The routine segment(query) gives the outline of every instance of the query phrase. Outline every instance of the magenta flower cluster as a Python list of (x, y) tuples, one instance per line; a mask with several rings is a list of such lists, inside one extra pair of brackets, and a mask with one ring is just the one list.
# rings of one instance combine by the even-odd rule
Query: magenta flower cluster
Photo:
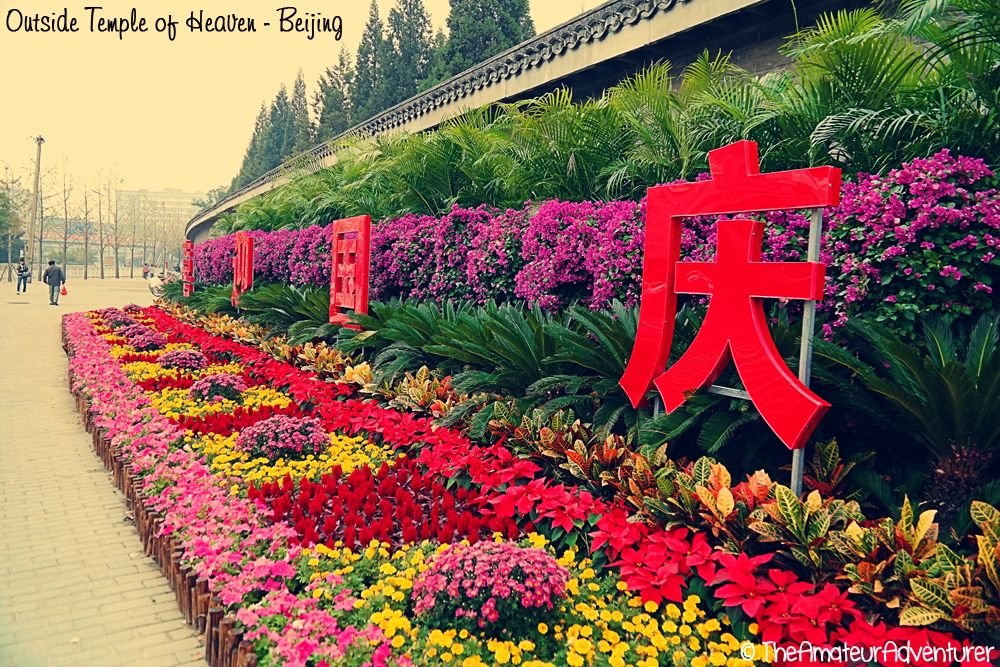
[(291, 266), (289, 261), (293, 248), (300, 233), (296, 230), (279, 230), (271, 232), (256, 230), (250, 233), (254, 241), (254, 265), (255, 273), (262, 283), (274, 282), (281, 283), (287, 283), (291, 281)]
[(132, 346), (135, 350), (143, 352), (156, 350), (164, 347), (167, 342), (165, 337), (161, 334), (152, 330), (150, 330), (142, 334), (132, 337), (129, 341)]
[[(292, 284), (301, 285), (311, 285), (328, 288), (330, 283), (331, 267), (331, 227), (311, 226), (298, 231), (287, 255), (289, 270), (289, 279)], [(265, 263), (277, 261), (273, 259), (265, 259)], [(255, 264), (258, 257), (255, 252)]]
[(117, 330), (137, 324), (136, 320), (130, 315), (123, 311), (116, 308), (106, 308), (98, 311), (104, 323), (111, 328)]
[(852, 314), (866, 312), (886, 321), (914, 320), (919, 313), (938, 312), (966, 315), (994, 307), (993, 288), (1000, 275), (1000, 263), (996, 260), (1000, 238), (1000, 191), (982, 186), (994, 174), (981, 159), (952, 156), (949, 151), (944, 150), (928, 158), (914, 160), (883, 176), (860, 174), (855, 182), (844, 184), (841, 206), (832, 214), (825, 244), (833, 259), (828, 274), (826, 307), (832, 312), (832, 326), (843, 324)]
[(521, 252), (527, 263), (515, 278), (517, 296), (528, 301), (537, 301), (542, 308), (552, 310), (564, 307), (572, 301), (581, 299), (592, 308), (606, 307), (615, 298), (630, 304), (638, 301), (637, 287), (640, 283), (644, 228), (641, 215), (645, 208), (644, 201), (640, 204), (629, 201), (607, 202), (572, 202), (552, 201), (545, 203), (531, 219), (524, 237)]
[(393, 297), (421, 300), (473, 300), (482, 303), (489, 299), (508, 300), (513, 297), (513, 278), (523, 265), (520, 250), (520, 239), (527, 225), (528, 209), (501, 211), (484, 205), (474, 208), (453, 207), (445, 216), (411, 215), (383, 221), (374, 227), (372, 237), (371, 298), (383, 300)]
[(116, 335), (127, 338), (131, 338), (146, 333), (149, 329), (149, 328), (132, 320), (132, 323), (124, 324), (119, 322), (119, 326), (114, 327)]
[[(249, 234), (254, 240), (254, 265), (255, 283), (287, 283), (323, 286), (328, 285), (330, 272), (329, 237), (329, 228), (314, 226), (299, 230), (253, 231)], [(194, 255), (195, 275), (198, 282), (212, 284), (231, 284), (233, 279), (233, 269), (232, 262), (235, 255), (234, 234), (211, 239), (196, 246)]]
[(272, 461), (282, 458), (302, 459), (309, 455), (318, 455), (327, 449), (330, 443), (329, 436), (318, 420), (313, 418), (296, 418), (285, 415), (278, 415), (255, 423), (240, 432), (235, 443), (236, 448), (247, 452), (256, 457), (264, 457)]
[(508, 542), (481, 541), (471, 545), (456, 544), (435, 556), (427, 569), (415, 579), (411, 594), (416, 615), (427, 616), (444, 627), (475, 628), (488, 631), (516, 631), (517, 626), (533, 627), (546, 612), (554, 610), (557, 602), (565, 598), (569, 573), (550, 554), (540, 549), (524, 547)]
[(235, 255), (235, 238), (233, 234), (217, 237), (196, 245), (193, 256), (196, 281), (211, 284), (231, 284), (233, 280), (233, 259)]
[(165, 368), (171, 368), (188, 371), (194, 371), (203, 369), (208, 366), (208, 361), (204, 354), (197, 350), (182, 349), (169, 351), (160, 356), (159, 364)]
[(126, 314), (115, 309), (105, 309), (102, 313), (102, 320), (110, 326), (117, 323), (116, 334), (125, 338), (126, 342), (138, 351), (150, 351), (160, 349), (167, 344), (167, 338), (157, 331), (137, 322)]
[(208, 402), (214, 402), (226, 399), (237, 401), (248, 387), (242, 376), (225, 373), (219, 373), (203, 377), (193, 383), (189, 390), (192, 397), (196, 399)]

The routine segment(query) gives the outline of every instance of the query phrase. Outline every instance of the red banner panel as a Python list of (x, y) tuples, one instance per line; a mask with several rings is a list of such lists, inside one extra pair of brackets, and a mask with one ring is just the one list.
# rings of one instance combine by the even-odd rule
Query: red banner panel
[(192, 295), (194, 290), (194, 262), (193, 255), (194, 243), (189, 240), (183, 243), (182, 275), (183, 289), (183, 296), (188, 297)]
[[(620, 383), (634, 405), (640, 405), (653, 384), (658, 389), (668, 412), (678, 408), (695, 392), (711, 385), (731, 359), (753, 403), (780, 440), (791, 449), (802, 448), (830, 405), (792, 375), (772, 340), (763, 308), (763, 299), (819, 300), (823, 294), (825, 265), (815, 262), (760, 262), (765, 223), (744, 219), (720, 221), (715, 262), (680, 262), (682, 218), (692, 216), (734, 214), (763, 211), (834, 206), (839, 203), (841, 178), (840, 169), (824, 167), (760, 174), (756, 142), (740, 141), (708, 153), (711, 180), (660, 186), (649, 188), (639, 323), (634, 348)], [(671, 351), (678, 293), (711, 295), (703, 325), (689, 347), (671, 368), (664, 370)]]
[(238, 306), (239, 298), (242, 294), (252, 289), (253, 283), (254, 239), (246, 232), (237, 232), (235, 236), (235, 255), (233, 259), (234, 272), (233, 277), (233, 288), (231, 296), (231, 302), (234, 307)]
[(330, 300), (330, 323), (348, 326), (348, 316), (346, 311), (353, 311), (364, 314), (368, 312), (370, 243), (371, 217), (366, 215), (338, 220), (332, 223), (331, 242), (331, 252), (332, 258)]

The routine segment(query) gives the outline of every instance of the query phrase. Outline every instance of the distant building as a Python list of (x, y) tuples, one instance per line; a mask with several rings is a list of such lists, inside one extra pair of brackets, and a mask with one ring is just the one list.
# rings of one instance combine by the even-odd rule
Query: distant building
[(192, 193), (170, 188), (166, 188), (160, 191), (142, 190), (122, 190), (118, 192), (119, 216), (126, 217), (138, 207), (146, 207), (160, 223), (173, 223), (179, 220), (182, 225), (200, 210), (193, 202), (206, 197), (206, 193)]
[[(136, 263), (140, 263), (144, 255), (146, 260), (161, 265), (165, 259), (172, 267), (180, 262), (180, 250), (184, 237), (184, 227), (187, 220), (196, 215), (199, 209), (193, 201), (207, 198), (204, 192), (185, 192), (178, 189), (166, 188), (160, 190), (118, 190), (117, 209), (124, 234), (130, 236), (134, 225), (136, 229), (135, 246), (145, 246), (144, 252), (136, 252)], [(122, 260), (130, 262), (131, 254)]]

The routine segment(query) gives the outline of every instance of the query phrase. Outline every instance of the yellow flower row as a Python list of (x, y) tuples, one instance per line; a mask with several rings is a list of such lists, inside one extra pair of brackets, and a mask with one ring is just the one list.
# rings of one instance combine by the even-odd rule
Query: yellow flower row
[[(707, 618), (698, 596), (689, 596), (682, 605), (642, 603), (641, 599), (628, 593), (627, 586), (608, 575), (598, 578), (589, 559), (578, 560), (575, 550), (568, 550), (558, 560), (572, 574), (567, 587), (568, 595), (558, 609), (553, 624), (540, 623), (530, 636), (506, 640), (483, 637), (461, 630), (422, 626), (420, 618), (407, 617), (407, 606), (415, 578), (426, 570), (433, 555), (450, 547), (425, 542), (390, 552), (388, 546), (374, 543), (358, 553), (337, 545), (333, 549), (321, 544), (302, 552), (311, 575), (310, 588), (314, 597), (332, 605), (346, 587), (354, 598), (354, 612), (368, 613), (371, 623), (378, 625), (398, 651), (455, 667), (480, 667), (509, 664), (539, 667), (598, 665), (648, 667), (750, 667), (756, 663), (740, 657), (741, 642), (717, 618)], [(531, 535), (524, 545), (551, 549), (543, 535)], [(540, 654), (554, 662), (538, 660)]]
[(261, 385), (250, 387), (242, 392), (239, 402), (228, 399), (209, 402), (192, 397), (189, 389), (167, 388), (149, 393), (152, 406), (163, 415), (176, 418), (183, 416), (199, 418), (215, 414), (231, 414), (240, 405), (250, 410), (263, 407), (285, 408), (292, 404), (291, 399), (286, 395), (267, 386)]
[[(192, 449), (205, 455), (212, 471), (227, 483), (239, 478), (245, 483), (259, 484), (278, 481), (288, 475), (297, 480), (304, 478), (316, 481), (338, 464), (346, 474), (361, 466), (377, 467), (394, 457), (393, 449), (367, 441), (361, 437), (349, 437), (338, 434), (330, 434), (330, 448), (318, 456), (308, 455), (304, 460), (292, 460), (281, 458), (273, 462), (263, 457), (252, 458), (249, 453), (234, 448), (238, 434), (227, 436), (216, 434), (195, 435), (189, 431), (184, 440)], [(234, 492), (238, 492), (239, 486), (234, 486)]]
[[(126, 344), (113, 344), (110, 349), (111, 357), (117, 360), (127, 355), (138, 354), (137, 350), (131, 346)], [(164, 348), (150, 351), (143, 352), (142, 354), (158, 357), (168, 351), (186, 349), (192, 349), (192, 345), (188, 343), (168, 343)], [(122, 340), (122, 338), (114, 335), (106, 335), (105, 339), (112, 343), (116, 341)]]
[(123, 369), (131, 381), (136, 382), (159, 378), (177, 378), (183, 376), (196, 379), (204, 376), (216, 374), (240, 374), (243, 369), (239, 364), (233, 363), (211, 365), (204, 369), (193, 371), (184, 371), (173, 368), (166, 368), (155, 362), (138, 361), (121, 364)]

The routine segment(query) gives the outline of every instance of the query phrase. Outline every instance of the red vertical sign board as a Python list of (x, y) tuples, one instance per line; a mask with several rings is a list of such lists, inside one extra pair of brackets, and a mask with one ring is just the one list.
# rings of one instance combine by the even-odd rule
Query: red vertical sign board
[[(708, 153), (711, 180), (659, 186), (649, 189), (639, 324), (633, 350), (620, 384), (635, 406), (644, 401), (647, 391), (655, 385), (668, 412), (677, 409), (692, 393), (710, 386), (731, 359), (752, 401), (778, 438), (790, 449), (802, 448), (829, 405), (791, 374), (771, 337), (762, 303), (764, 298), (819, 300), (823, 295), (825, 265), (817, 262), (763, 262), (760, 255), (765, 223), (742, 218), (718, 222), (718, 243), (715, 262), (680, 262), (681, 229), (683, 217), (834, 206), (840, 201), (840, 169), (822, 167), (760, 174), (756, 142), (740, 141)], [(670, 354), (678, 294), (712, 295), (702, 327), (684, 354), (668, 369), (664, 370)]]
[(183, 247), (182, 272), (183, 290), (183, 295), (187, 297), (191, 296), (194, 290), (194, 276), (193, 253), (194, 243), (189, 240), (184, 242)]
[(238, 232), (235, 236), (235, 254), (233, 260), (233, 288), (231, 296), (231, 303), (237, 308), (240, 295), (253, 288), (254, 240), (247, 232)]
[(331, 253), (332, 257), (330, 299), (330, 323), (349, 327), (347, 311), (354, 311), (365, 315), (368, 311), (370, 241), (371, 216), (365, 215), (333, 221), (331, 239)]

